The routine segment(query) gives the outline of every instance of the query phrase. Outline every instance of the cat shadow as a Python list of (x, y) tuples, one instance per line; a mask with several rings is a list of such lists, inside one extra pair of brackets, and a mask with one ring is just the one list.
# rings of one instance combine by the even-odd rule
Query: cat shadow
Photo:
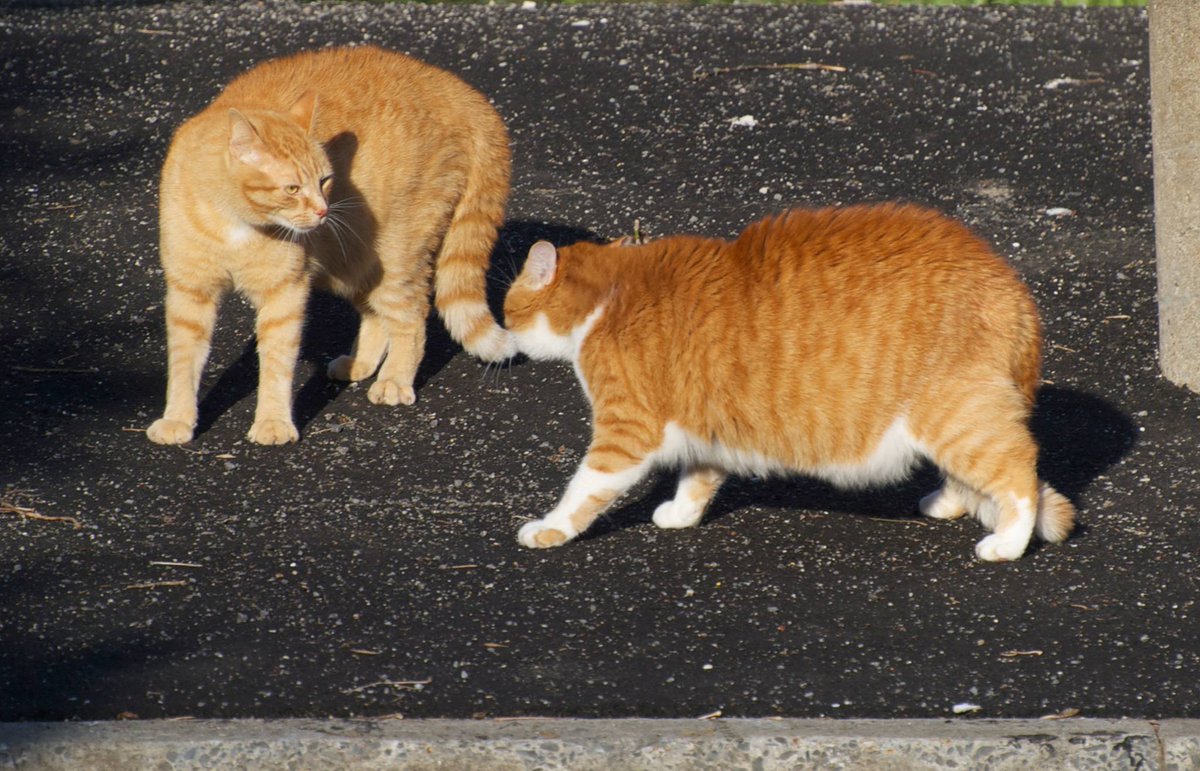
[[(302, 436), (307, 425), (320, 414), (348, 387), (349, 383), (328, 379), (324, 368), (333, 359), (351, 351), (361, 318), (350, 302), (324, 291), (314, 291), (308, 305), (299, 361), (315, 365), (316, 372), (302, 382), (294, 397), (293, 416)], [(530, 247), (538, 240), (547, 240), (559, 246), (586, 240), (600, 241), (594, 232), (557, 223), (517, 220), (506, 222), (500, 231), (492, 253), (487, 279), (487, 302), (499, 322), (503, 320), (503, 300), (508, 288), (522, 268)], [(197, 436), (206, 432), (225, 414), (256, 391), (258, 375), (256, 338), (251, 337), (235, 361), (224, 370), (212, 386), (203, 394), (198, 407)], [(426, 350), (413, 383), (417, 393), (463, 350), (450, 336), (434, 309), (426, 321)], [(357, 146), (353, 135), (342, 134), (326, 145), (331, 158), (345, 172)], [(353, 225), (373, 233), (373, 219), (364, 206), (352, 211)], [(351, 188), (339, 190), (339, 199), (359, 196), (358, 192)], [(335, 241), (326, 241), (325, 247), (336, 247)], [(368, 254), (368, 259), (378, 259), (378, 255)]]
[[(1078, 505), (1079, 498), (1098, 477), (1128, 454), (1137, 440), (1136, 426), (1126, 415), (1105, 400), (1085, 392), (1054, 386), (1043, 386), (1030, 424), (1040, 449), (1038, 468), (1039, 476)], [(810, 477), (799, 476), (764, 479), (732, 476), (722, 487), (703, 518), (700, 528), (747, 507), (844, 513), (873, 519), (900, 520), (923, 519), (916, 506), (921, 497), (937, 489), (942, 482), (940, 472), (930, 464), (923, 464), (904, 482), (874, 488), (846, 490)], [(649, 483), (643, 483), (626, 504), (602, 517), (583, 537), (588, 539), (651, 522), (655, 507), (675, 496), (676, 471), (662, 472)], [(1089, 528), (1078, 522), (1072, 537), (1085, 537)], [(1041, 548), (1036, 541), (1030, 547), (1034, 550)]]

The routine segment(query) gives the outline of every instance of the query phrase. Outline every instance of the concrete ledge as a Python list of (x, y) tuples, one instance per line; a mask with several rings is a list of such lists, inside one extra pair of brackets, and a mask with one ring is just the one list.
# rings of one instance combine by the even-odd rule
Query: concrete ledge
[(1195, 128), (1200, 118), (1200, 60), (1195, 56), (1200, 39), (1200, 4), (1192, 0), (1151, 0), (1149, 4), (1151, 77), (1157, 268), (1162, 373), (1171, 381), (1200, 392), (1200, 258), (1200, 231), (1197, 227), (1200, 199), (1196, 194), (1200, 181), (1200, 141)]
[(331, 721), (327, 720), (141, 721), (118, 723), (0, 723), (0, 769), (204, 769), (223, 768), (386, 769), (469, 769), (480, 771), (519, 769), (681, 769), (695, 770), (828, 768), (885, 770), (892, 769), (1180, 769), (1200, 767), (1200, 720), (1174, 720), (1157, 723), (1135, 720), (772, 720), (768, 719), (692, 720), (495, 720)]

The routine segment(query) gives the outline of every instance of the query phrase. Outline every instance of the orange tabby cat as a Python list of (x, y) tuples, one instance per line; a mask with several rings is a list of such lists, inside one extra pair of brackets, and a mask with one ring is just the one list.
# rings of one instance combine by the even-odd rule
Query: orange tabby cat
[(495, 323), (485, 300), (485, 275), (508, 193), (510, 162), (505, 125), (486, 99), (455, 76), (405, 56), (369, 46), (309, 52), (263, 63), (234, 80), (211, 105), (185, 123), (175, 134), (162, 171), (159, 245), (167, 286), (168, 387), (165, 414), (148, 428), (148, 438), (157, 443), (184, 443), (192, 438), (197, 415), (196, 398), (221, 296), (231, 287), (244, 294), (255, 307), (260, 374), (256, 415), (248, 439), (265, 445), (298, 440), (291, 409), (293, 379), (306, 303), (312, 284), (348, 298), (363, 316), (353, 351), (328, 365), (329, 377), (355, 381), (379, 373), (367, 396), (377, 404), (413, 404), (413, 378), (423, 356), (431, 274), (436, 273), (436, 305), (451, 334), (472, 353), (491, 362), (514, 354), (512, 337)]
[(946, 520), (971, 512), (993, 531), (975, 549), (983, 560), (1012, 560), (1022, 556), (1034, 531), (1047, 541), (1063, 541), (1071, 529), (1075, 511), (1069, 501), (1036, 477), (1037, 447), (1027, 425), (1039, 380), (1041, 329), (1031, 296), (1014, 271), (965, 227), (935, 212), (907, 204), (794, 211), (752, 224), (734, 242), (679, 236), (639, 246), (576, 244), (558, 251), (546, 241), (536, 243), (505, 301), (505, 321), (521, 351), (533, 358), (571, 360), (593, 408), (594, 434), (589, 450), (556, 509), (521, 528), (518, 537), (525, 547), (559, 546), (584, 531), (605, 508), (656, 464), (682, 465), (677, 494), (653, 513), (658, 527), (695, 526), (727, 473), (803, 472), (847, 486), (901, 480), (920, 458), (934, 462), (948, 476), (943, 488), (920, 502), (923, 513)]

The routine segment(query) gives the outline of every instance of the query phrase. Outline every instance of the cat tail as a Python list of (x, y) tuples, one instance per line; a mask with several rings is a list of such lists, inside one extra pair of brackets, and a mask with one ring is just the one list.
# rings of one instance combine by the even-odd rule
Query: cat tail
[(501, 123), (499, 131), (500, 141), (481, 137), (477, 142), (476, 161), (470, 168), (463, 193), (454, 210), (437, 259), (435, 274), (435, 305), (451, 336), (470, 353), (485, 361), (501, 361), (516, 355), (516, 344), (511, 333), (496, 322), (487, 302), (487, 276), (491, 254), (503, 217), (509, 186), (510, 161), (506, 135)]
[(1040, 485), (1035, 531), (1040, 538), (1046, 541), (1055, 543), (1064, 541), (1073, 529), (1076, 511), (1073, 505), (1067, 498), (1043, 481)]

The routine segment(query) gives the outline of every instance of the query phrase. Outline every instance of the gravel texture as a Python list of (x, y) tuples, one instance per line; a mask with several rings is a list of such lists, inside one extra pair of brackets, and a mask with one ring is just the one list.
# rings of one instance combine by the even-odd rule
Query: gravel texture
[[(267, 2), (236, 4), (177, 3), (0, 10), (0, 156), (9, 204), (0, 211), (0, 475), (6, 501), (72, 522), (0, 517), (0, 721), (180, 717), (530, 716), (950, 717), (1033, 717), (1074, 709), (1089, 717), (1200, 717), (1198, 608), (1200, 400), (1157, 374), (1146, 15), (1138, 10), (756, 7), (483, 7)], [(369, 42), (396, 48), (453, 70), (489, 95), (509, 124), (516, 162), (509, 223), (494, 256), (497, 298), (530, 243), (645, 230), (731, 236), (749, 221), (787, 206), (905, 198), (959, 215), (1010, 257), (1035, 291), (1047, 328), (1046, 380), (1035, 421), (1044, 476), (1079, 505), (1082, 526), (1066, 545), (1037, 548), (1016, 564), (979, 564), (972, 554), (976, 525), (918, 520), (914, 503), (937, 482), (927, 471), (901, 487), (847, 494), (804, 479), (731, 482), (700, 528), (659, 533), (648, 517), (672, 486), (667, 475), (641, 488), (581, 541), (546, 553), (518, 548), (515, 528), (553, 505), (589, 438), (587, 407), (569, 367), (530, 362), (491, 372), (456, 349), (435, 319), (414, 408), (378, 408), (363, 387), (326, 382), (323, 365), (348, 347), (355, 327), (348, 309), (326, 296), (314, 300), (296, 385), (300, 444), (270, 449), (247, 444), (255, 381), (251, 314), (240, 299), (224, 306), (204, 388), (198, 439), (184, 448), (152, 446), (140, 432), (161, 411), (164, 386), (163, 284), (156, 249), (156, 176), (172, 129), (251, 63), (303, 47)], [(846, 70), (719, 70), (814, 61)]]

